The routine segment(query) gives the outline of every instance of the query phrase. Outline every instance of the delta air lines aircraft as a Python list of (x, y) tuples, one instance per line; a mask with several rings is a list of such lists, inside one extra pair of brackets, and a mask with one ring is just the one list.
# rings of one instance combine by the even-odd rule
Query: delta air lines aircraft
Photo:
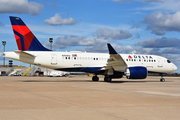
[(114, 49), (108, 42), (107, 46), (110, 54), (102, 53), (91, 53), (75, 51), (69, 52), (59, 52), (50, 50), (44, 47), (38, 40), (25, 24), (19, 17), (10, 17), (10, 22), (11, 20), (12, 27), (17, 44), (19, 50), (16, 50), (12, 52), (4, 52), (4, 57), (23, 62), (43, 67), (57, 70), (75, 72), (84, 72), (93, 73), (92, 81), (98, 81), (99, 79), (98, 75), (104, 75), (104, 81), (109, 82), (114, 78), (122, 78), (124, 74), (128, 79), (146, 79), (148, 72), (156, 73), (160, 73), (162, 76), (160, 81), (165, 81), (162, 74), (172, 72), (177, 70), (177, 67), (169, 60), (163, 57), (154, 55), (127, 54), (118, 54)]

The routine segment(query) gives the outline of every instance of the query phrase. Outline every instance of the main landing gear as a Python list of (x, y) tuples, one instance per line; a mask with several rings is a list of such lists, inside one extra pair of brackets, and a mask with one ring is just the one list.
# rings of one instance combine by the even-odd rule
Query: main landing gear
[(105, 75), (104, 80), (106, 82), (111, 82), (112, 78), (108, 75)]
[(96, 75), (92, 77), (92, 81), (99, 81), (99, 77)]
[[(110, 76), (106, 75), (105, 74), (104, 81), (107, 82), (111, 82), (112, 78)], [(92, 81), (99, 81), (99, 77), (96, 75), (92, 77)]]

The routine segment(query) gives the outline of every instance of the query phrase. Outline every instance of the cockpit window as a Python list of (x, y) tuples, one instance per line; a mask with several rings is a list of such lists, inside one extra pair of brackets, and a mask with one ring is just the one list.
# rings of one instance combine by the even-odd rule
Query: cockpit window
[(169, 63), (171, 63), (171, 61), (169, 60), (166, 61)]

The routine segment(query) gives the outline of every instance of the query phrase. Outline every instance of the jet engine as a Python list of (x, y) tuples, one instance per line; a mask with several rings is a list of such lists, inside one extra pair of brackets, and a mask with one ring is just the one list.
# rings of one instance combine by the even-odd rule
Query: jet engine
[(147, 68), (142, 66), (135, 66), (133, 67), (128, 67), (126, 70), (125, 74), (128, 79), (145, 79), (147, 76), (147, 72), (148, 74)]

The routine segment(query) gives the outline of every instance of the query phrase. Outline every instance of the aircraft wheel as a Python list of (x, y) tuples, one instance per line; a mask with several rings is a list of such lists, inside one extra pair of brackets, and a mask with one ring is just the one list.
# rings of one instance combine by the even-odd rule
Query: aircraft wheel
[(92, 81), (99, 81), (99, 77), (97, 76), (93, 76), (92, 79)]
[(163, 78), (160, 79), (161, 82), (165, 82), (165, 79)]
[(107, 82), (111, 82), (112, 80), (112, 78), (108, 76), (105, 76), (104, 81)]

